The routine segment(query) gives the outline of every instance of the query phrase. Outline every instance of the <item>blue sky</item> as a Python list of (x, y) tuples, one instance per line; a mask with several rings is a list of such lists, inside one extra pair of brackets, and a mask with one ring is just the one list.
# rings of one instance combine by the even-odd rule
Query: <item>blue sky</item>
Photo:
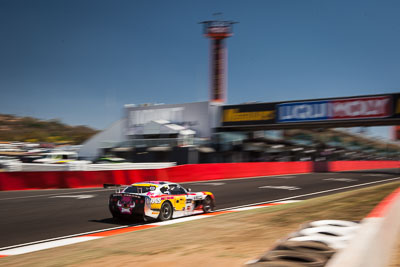
[(184, 0), (65, 0), (0, 0), (0, 112), (48, 119), (57, 118), (68, 124), (77, 125), (83, 124), (102, 129), (121, 117), (123, 105), (131, 103), (181, 103), (207, 100), (209, 87), (209, 41), (202, 36), (200, 21), (212, 19), (215, 12), (223, 12), (223, 19), (239, 21), (234, 27), (234, 36), (228, 39), (228, 104), (234, 104), (252, 101), (270, 102), (291, 100), (400, 92), (400, 1), (378, 0), (254, 0), (230, 1), (214, 0), (210, 1)]

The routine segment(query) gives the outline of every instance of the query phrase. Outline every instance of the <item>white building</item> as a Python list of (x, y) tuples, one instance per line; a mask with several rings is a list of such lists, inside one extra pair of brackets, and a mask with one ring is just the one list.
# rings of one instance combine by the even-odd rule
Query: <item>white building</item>
[(79, 157), (88, 160), (94, 160), (101, 155), (103, 149), (124, 146), (124, 147), (145, 146), (149, 147), (160, 146), (165, 147), (171, 141), (176, 145), (191, 145), (195, 139), (210, 140), (214, 128), (218, 126), (219, 120), (220, 105), (207, 102), (199, 102), (179, 104), (167, 104), (125, 105), (123, 118), (113, 123), (110, 127), (94, 136), (85, 142), (79, 152)]

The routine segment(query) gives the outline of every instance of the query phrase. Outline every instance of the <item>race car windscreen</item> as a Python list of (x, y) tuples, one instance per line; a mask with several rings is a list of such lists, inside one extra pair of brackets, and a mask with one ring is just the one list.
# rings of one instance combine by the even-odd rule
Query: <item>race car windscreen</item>
[(126, 188), (125, 187), (124, 193), (146, 193), (152, 191), (153, 191), (157, 188), (154, 186), (130, 186)]

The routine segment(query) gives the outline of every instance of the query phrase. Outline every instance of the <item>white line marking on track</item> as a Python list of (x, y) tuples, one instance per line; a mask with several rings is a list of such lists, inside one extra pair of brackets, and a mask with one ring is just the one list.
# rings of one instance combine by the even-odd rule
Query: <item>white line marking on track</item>
[(273, 177), (271, 178), (285, 179), (291, 179), (297, 177), (295, 176), (276, 176), (278, 177)]
[(219, 186), (224, 185), (227, 183), (221, 182), (203, 182), (199, 183), (192, 184), (194, 185), (204, 185)]
[(36, 244), (22, 247), (5, 250), (0, 251), (1, 255), (16, 255), (28, 253), (46, 249), (58, 247), (73, 244), (92, 240), (97, 239), (102, 237), (72, 237), (74, 238), (69, 238), (61, 240), (52, 241), (44, 243)]
[(183, 218), (179, 218), (167, 221), (160, 222), (151, 224), (149, 225), (154, 225), (158, 226), (169, 225), (182, 222), (197, 220), (204, 218), (213, 216), (211, 212), (210, 215), (194, 216), (185, 217)]
[(257, 188), (264, 189), (273, 189), (288, 190), (292, 191), (293, 190), (297, 190), (301, 189), (301, 188), (294, 186), (262, 186)]
[(332, 181), (347, 182), (353, 182), (358, 181), (357, 179), (345, 178), (325, 178), (327, 179), (322, 179), (328, 181)]
[[(286, 176), (289, 174), (279, 174), (281, 175), (276, 175), (258, 176), (248, 177), (240, 178), (236, 178), (220, 179), (205, 181), (208, 182), (216, 182), (227, 181), (242, 180), (258, 178), (276, 178), (282, 176)], [(290, 176), (294, 176), (303, 175), (314, 174), (312, 173), (299, 173), (297, 174), (290, 174)], [(182, 182), (179, 184), (190, 184), (197, 183), (199, 182), (195, 182), (191, 181), (193, 182)]]
[(0, 253), (2, 250), (20, 247), (25, 246), (42, 243), (46, 242), (59, 240), (68, 238), (77, 237), (84, 235), (92, 234), (97, 233), (114, 230), (142, 225), (140, 224), (133, 224), (131, 225), (127, 225), (114, 227), (108, 228), (92, 231), (86, 232), (70, 235), (59, 237), (53, 238), (37, 241), (30, 242), (21, 244), (4, 247), (0, 248)]
[(363, 176), (379, 177), (382, 177), (390, 175), (388, 174), (365, 174)]
[(92, 198), (96, 196), (97, 195), (59, 195), (55, 196), (52, 196), (48, 198), (69, 198), (84, 199)]
[(95, 190), (91, 190), (74, 192), (58, 193), (46, 194), (40, 195), (26, 196), (20, 197), (8, 198), (4, 198), (0, 199), (0, 201), (5, 200), (26, 199), (24, 198), (26, 198), (45, 197), (50, 196), (67, 195), (77, 193), (87, 193), (94, 192), (111, 191), (116, 191), (113, 189), (99, 189)]
[(236, 209), (242, 211), (248, 210), (251, 210), (261, 208), (258, 206), (252, 206), (250, 207), (245, 207)]
[[(255, 209), (264, 208), (269, 206), (259, 205), (258, 206), (254, 206), (238, 208), (232, 209), (235, 211), (243, 211)], [(274, 204), (286, 204), (300, 202), (300, 200), (290, 200), (286, 201), (274, 202)], [(273, 206), (275, 205), (270, 205)]]

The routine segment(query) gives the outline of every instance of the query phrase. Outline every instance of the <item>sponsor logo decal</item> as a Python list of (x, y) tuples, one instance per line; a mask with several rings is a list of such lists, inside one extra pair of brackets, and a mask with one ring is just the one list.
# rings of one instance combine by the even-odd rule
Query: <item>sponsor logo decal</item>
[(132, 214), (132, 211), (135, 206), (135, 202), (131, 198), (127, 196), (123, 196), (122, 199), (117, 202), (117, 206), (121, 214)]
[(161, 198), (155, 198), (151, 199), (151, 204), (160, 204), (161, 202)]

